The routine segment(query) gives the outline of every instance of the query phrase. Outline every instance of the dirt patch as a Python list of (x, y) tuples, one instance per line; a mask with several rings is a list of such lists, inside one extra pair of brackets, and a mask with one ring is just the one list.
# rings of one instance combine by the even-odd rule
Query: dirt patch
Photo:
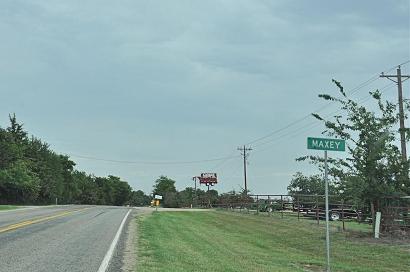
[(303, 271), (308, 272), (322, 272), (327, 270), (323, 267), (323, 265), (314, 264), (310, 263), (299, 263), (297, 264), (293, 263), (292, 265), (298, 269), (303, 269)]
[(373, 235), (374, 234), (361, 232), (347, 231), (349, 232), (345, 232), (346, 238), (353, 241), (357, 242), (361, 242), (371, 244), (379, 244), (403, 247), (406, 251), (410, 251), (410, 237), (407, 235), (400, 236), (384, 235), (382, 233), (379, 239), (374, 238)]

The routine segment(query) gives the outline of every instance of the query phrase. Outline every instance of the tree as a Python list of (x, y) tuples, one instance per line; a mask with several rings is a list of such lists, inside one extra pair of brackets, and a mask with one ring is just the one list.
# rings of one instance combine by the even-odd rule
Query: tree
[(33, 136), (28, 137), (28, 133), (24, 130), (23, 125), (18, 122), (15, 114), (9, 116), (10, 124), (6, 129), (0, 128), (0, 201), (5, 204), (22, 204), (26, 203), (41, 204), (45, 204), (54, 203), (56, 197), (62, 203), (104, 204), (109, 205), (123, 205), (129, 202), (132, 190), (128, 183), (115, 176), (101, 177), (96, 177), (74, 170), (75, 164), (68, 156), (60, 155), (51, 150), (48, 144)]
[(0, 169), (5, 169), (18, 160), (24, 160), (24, 151), (27, 146), (27, 132), (23, 130), (23, 125), (18, 123), (15, 114), (9, 115), (10, 125), (5, 129), (0, 128)]
[(18, 161), (9, 168), (7, 169), (0, 170), (0, 201), (7, 203), (33, 203), (37, 198), (39, 194), (40, 187), (39, 183), (39, 178), (28, 168), (26, 163), (22, 161)]
[(219, 195), (218, 200), (218, 204), (225, 205), (239, 206), (243, 205), (247, 203), (251, 203), (254, 201), (252, 197), (247, 194), (244, 193), (244, 189), (241, 189), (238, 193), (234, 190)]
[(177, 191), (175, 185), (175, 181), (165, 176), (161, 176), (155, 181), (153, 193), (155, 195), (159, 195), (164, 196), (168, 193), (176, 193)]
[[(333, 80), (342, 98), (337, 98), (327, 94), (322, 94), (318, 97), (327, 100), (334, 101), (339, 104), (344, 116), (340, 115), (335, 116), (330, 120), (326, 120), (316, 113), (312, 116), (324, 123), (326, 130), (322, 133), (328, 136), (346, 140), (348, 155), (347, 160), (329, 158), (329, 172), (340, 189), (349, 191), (358, 198), (370, 203), (374, 210), (379, 210), (380, 202), (384, 196), (403, 191), (403, 187), (410, 186), (408, 175), (408, 160), (402, 160), (400, 152), (395, 143), (397, 132), (396, 126), (399, 117), (394, 103), (382, 100), (382, 94), (377, 90), (370, 93), (377, 108), (377, 112), (372, 111), (361, 105), (347, 96), (340, 82)], [(323, 169), (323, 159), (316, 156), (298, 158), (298, 160), (308, 159)], [(350, 189), (355, 183), (355, 189)], [(347, 182), (353, 180), (357, 183)]]
[(179, 204), (178, 197), (178, 193), (176, 192), (168, 191), (163, 194), (163, 199), (162, 201), (163, 207), (170, 208), (176, 208), (180, 207)]
[(195, 197), (195, 189), (191, 187), (188, 187), (183, 190), (179, 192), (178, 193), (178, 206), (181, 207), (189, 207), (192, 205), (194, 205)]
[(121, 206), (127, 203), (131, 195), (132, 190), (130, 186), (127, 182), (121, 181), (119, 177), (114, 176), (110, 175), (108, 178), (112, 185), (111, 185), (113, 189), (113, 199), (111, 203), (109, 204), (112, 205)]
[[(293, 177), (290, 184), (287, 188), (289, 195), (325, 195), (325, 185), (324, 181), (323, 176), (319, 175), (305, 176), (300, 172), (297, 172)], [(333, 184), (329, 184), (329, 194), (336, 194), (336, 189)]]
[(88, 175), (84, 172), (82, 172), (75, 170), (72, 174), (73, 181), (76, 185), (75, 186), (76, 190), (74, 193), (74, 199), (73, 203), (82, 204), (97, 204), (99, 195), (98, 188), (94, 176)]
[(144, 193), (143, 191), (139, 190), (135, 191), (133, 191), (130, 198), (129, 203), (132, 206), (149, 206), (152, 198)]
[(23, 128), (23, 124), (19, 124), (17, 121), (16, 115), (14, 114), (10, 114), (9, 117), (10, 122), (10, 126), (7, 129), (7, 130), (10, 134), (12, 136), (12, 140), (16, 143), (21, 143), (27, 140), (27, 133)]
[(212, 189), (206, 192), (206, 196), (207, 200), (210, 205), (214, 205), (217, 204), (218, 200), (219, 197), (218, 192), (217, 190)]

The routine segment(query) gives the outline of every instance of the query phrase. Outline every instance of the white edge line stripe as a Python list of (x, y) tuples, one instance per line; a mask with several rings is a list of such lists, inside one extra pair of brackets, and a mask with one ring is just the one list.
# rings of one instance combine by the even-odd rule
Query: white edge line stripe
[(107, 269), (109, 265), (109, 263), (113, 255), (115, 248), (117, 244), (123, 228), (126, 221), (131, 211), (132, 210), (128, 210), (127, 214), (124, 217), (110, 246), (98, 270), (98, 272), (105, 272)]

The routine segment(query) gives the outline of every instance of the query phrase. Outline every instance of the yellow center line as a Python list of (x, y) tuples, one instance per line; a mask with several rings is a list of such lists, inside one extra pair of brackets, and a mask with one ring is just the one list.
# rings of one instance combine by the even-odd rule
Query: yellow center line
[(75, 212), (81, 211), (87, 209), (89, 209), (89, 207), (84, 208), (68, 211), (63, 212), (49, 216), (33, 219), (24, 221), (14, 224), (10, 225), (0, 228), (0, 233), (1, 233), (13, 230), (24, 227), (30, 225), (46, 221), (54, 219), (61, 217), (66, 216)]

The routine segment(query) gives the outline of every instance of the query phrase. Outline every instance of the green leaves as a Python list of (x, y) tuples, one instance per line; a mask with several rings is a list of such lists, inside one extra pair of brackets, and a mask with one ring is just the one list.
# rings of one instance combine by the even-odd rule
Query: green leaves
[[(323, 195), (325, 192), (325, 185), (323, 181), (323, 177), (320, 175), (304, 176), (301, 172), (297, 172), (293, 177), (290, 184), (287, 188), (289, 194), (294, 195), (298, 194), (301, 195)], [(330, 184), (329, 188), (332, 195), (335, 191), (335, 188), (333, 184)]]
[(0, 203), (29, 204), (47, 204), (54, 203), (57, 197), (60, 204), (61, 203), (123, 205), (129, 202), (132, 190), (127, 182), (121, 181), (119, 177), (111, 176), (107, 178), (100, 178), (89, 175), (83, 172), (79, 172), (74, 170), (75, 163), (66, 156), (58, 154), (51, 150), (48, 144), (35, 137), (28, 138), (28, 133), (24, 130), (23, 125), (18, 122), (15, 114), (9, 116), (10, 120), (10, 125), (5, 129), (0, 128)]
[(0, 192), (8, 192), (5, 194), (0, 196), (2, 201), (7, 200), (7, 202), (16, 202), (27, 201), (29, 202), (35, 200), (38, 196), (40, 189), (40, 181), (38, 177), (32, 172), (24, 161), (17, 161), (11, 165), (8, 169), (4, 169), (0, 170)]
[[(398, 113), (395, 103), (383, 100), (381, 91), (368, 92), (376, 104), (376, 111), (361, 105), (352, 99), (348, 98), (341, 83), (332, 79), (342, 96), (341, 100), (328, 94), (320, 94), (320, 98), (338, 103), (342, 113), (329, 120), (324, 119), (315, 112), (312, 116), (323, 123), (326, 129), (324, 135), (347, 140), (348, 157), (344, 159), (329, 159), (329, 172), (332, 176), (333, 182), (350, 193), (349, 197), (375, 203), (385, 195), (398, 192), (409, 193), (409, 177), (408, 172), (410, 163), (401, 161), (401, 155), (396, 143), (399, 134), (397, 133)], [(307, 161), (318, 166), (319, 170), (323, 170), (323, 161), (320, 157), (312, 156), (305, 156), (295, 159), (299, 161)], [(297, 175), (292, 182), (303, 180), (309, 180), (309, 178)], [(406, 133), (409, 139), (410, 130), (406, 129)]]
[(312, 116), (319, 120), (323, 121), (324, 119), (322, 117), (321, 118), (319, 114), (313, 113), (312, 112)]
[(332, 82), (339, 88), (339, 92), (345, 97), (347, 97), (345, 91), (344, 93), (344, 89), (340, 82), (335, 80), (336, 79), (332, 79)]

